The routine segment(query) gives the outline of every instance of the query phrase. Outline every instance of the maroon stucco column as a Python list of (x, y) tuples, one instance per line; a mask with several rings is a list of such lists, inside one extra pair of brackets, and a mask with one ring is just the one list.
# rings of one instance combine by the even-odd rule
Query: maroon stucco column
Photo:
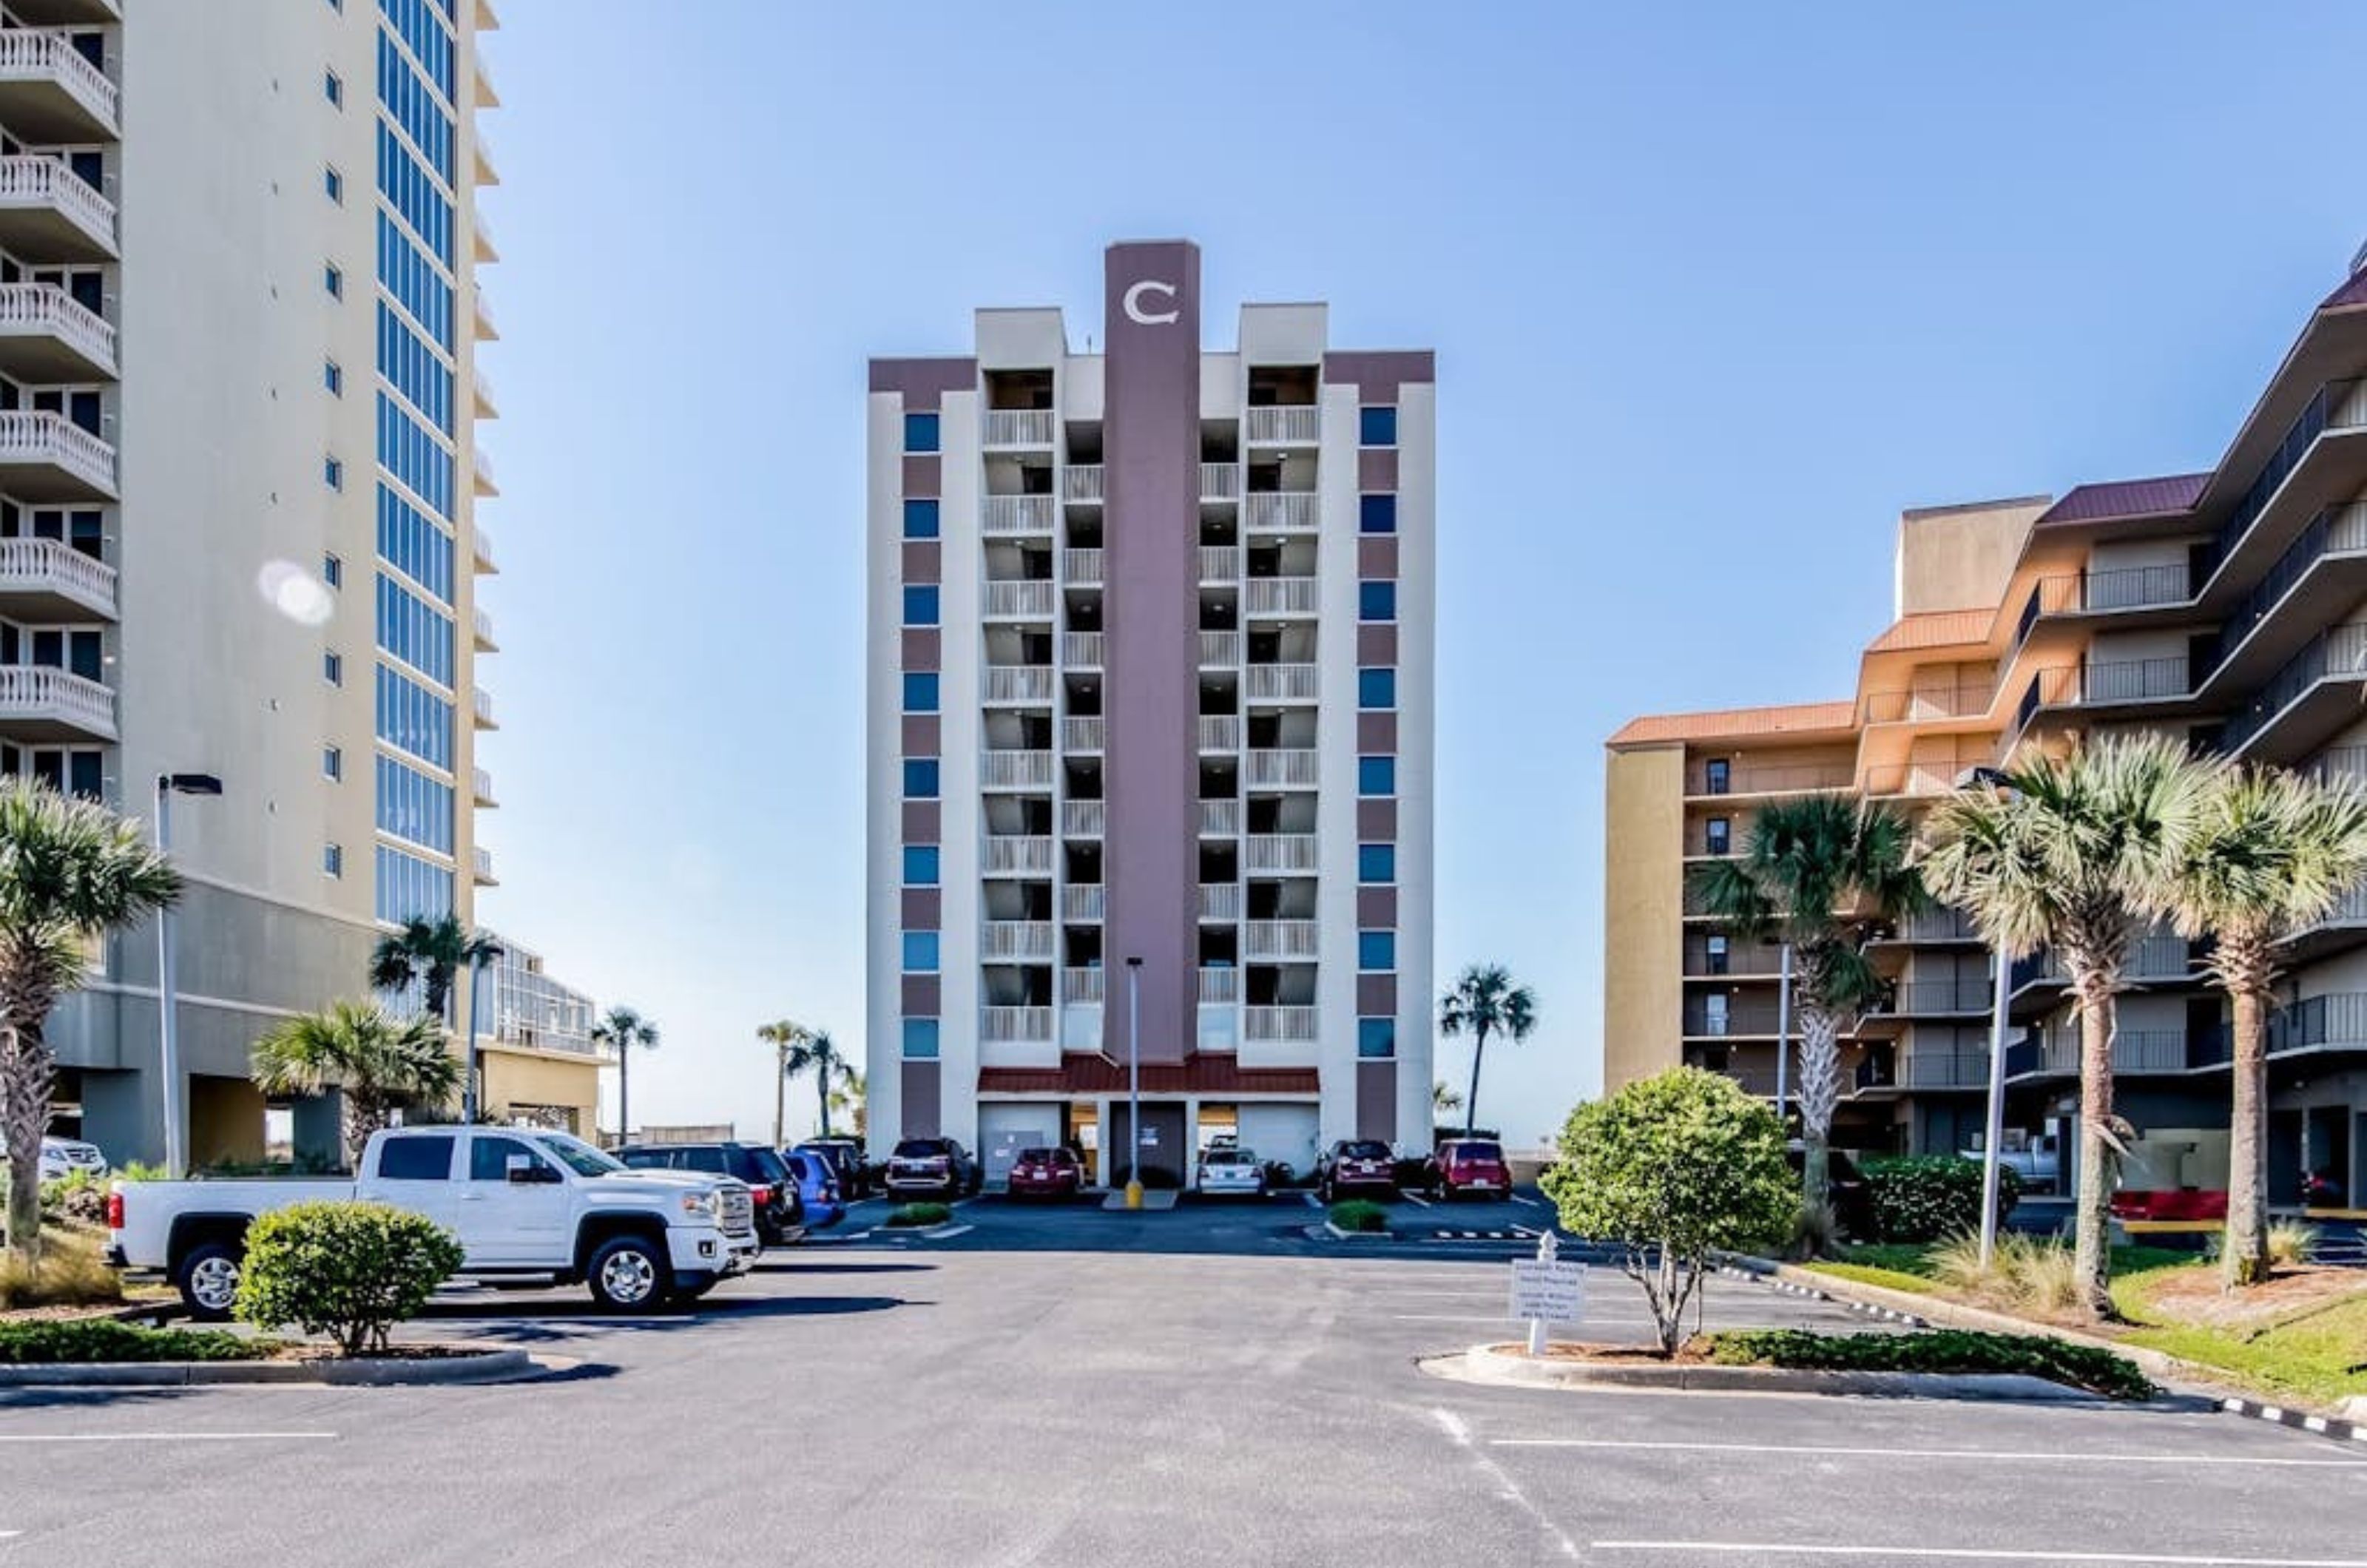
[(1143, 1062), (1181, 1063), (1195, 1046), (1197, 1020), (1197, 556), (1200, 343), (1198, 250), (1187, 242), (1115, 244), (1105, 254), (1104, 511), (1106, 706), (1105, 958), (1104, 1051), (1123, 1062), (1128, 1047), (1124, 960), (1141, 957), (1140, 1053)]

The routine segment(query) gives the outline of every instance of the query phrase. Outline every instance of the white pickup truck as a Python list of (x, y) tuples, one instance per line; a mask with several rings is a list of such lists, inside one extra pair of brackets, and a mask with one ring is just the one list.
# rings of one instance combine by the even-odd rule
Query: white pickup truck
[(368, 1200), (423, 1214), (455, 1234), (465, 1251), (464, 1275), (480, 1280), (531, 1279), (585, 1283), (599, 1307), (620, 1311), (701, 1296), (719, 1280), (745, 1269), (759, 1252), (749, 1189), (737, 1179), (691, 1172), (633, 1169), (566, 1133), (525, 1129), (440, 1126), (383, 1130), (368, 1139), (358, 1179), (247, 1179), (116, 1182), (109, 1194), (110, 1258), (118, 1267), (163, 1271), (198, 1319), (221, 1320), (232, 1307), (248, 1225), (266, 1212), (313, 1200)]

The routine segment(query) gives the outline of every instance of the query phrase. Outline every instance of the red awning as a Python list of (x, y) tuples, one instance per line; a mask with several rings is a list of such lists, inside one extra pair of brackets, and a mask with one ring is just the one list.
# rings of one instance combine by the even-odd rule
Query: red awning
[[(1314, 1096), (1319, 1092), (1319, 1074), (1308, 1068), (1241, 1068), (1230, 1055), (1201, 1054), (1182, 1064), (1144, 1064), (1139, 1077), (1142, 1093), (1161, 1095), (1203, 1095), (1282, 1094)], [(977, 1076), (979, 1094), (1085, 1095), (1123, 1094), (1128, 1090), (1127, 1067), (1096, 1054), (1068, 1056), (1059, 1068), (983, 1067)]]

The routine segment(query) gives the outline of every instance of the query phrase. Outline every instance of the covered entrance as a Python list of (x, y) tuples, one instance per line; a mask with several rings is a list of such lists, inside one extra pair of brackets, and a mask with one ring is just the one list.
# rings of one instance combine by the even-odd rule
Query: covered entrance
[[(1187, 1145), (1186, 1107), (1184, 1103), (1146, 1100), (1141, 1104), (1141, 1135), (1138, 1152), (1143, 1181), (1148, 1188), (1180, 1189), (1187, 1183), (1194, 1152)], [(1118, 1187), (1129, 1180), (1128, 1154), (1129, 1103), (1120, 1099), (1110, 1105), (1111, 1148), (1115, 1168), (1111, 1173), (1111, 1184)]]

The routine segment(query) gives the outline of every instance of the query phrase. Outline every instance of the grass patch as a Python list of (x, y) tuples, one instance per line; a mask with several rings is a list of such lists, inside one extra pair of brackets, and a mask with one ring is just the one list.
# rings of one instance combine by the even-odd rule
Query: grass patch
[(932, 1201), (915, 1201), (900, 1205), (892, 1211), (885, 1221), (886, 1226), (893, 1228), (915, 1228), (931, 1227), (949, 1223), (953, 1212), (946, 1203)]
[(0, 1310), (66, 1306), (94, 1306), (119, 1304), (125, 1300), (119, 1273), (106, 1262), (97, 1243), (77, 1231), (61, 1228), (45, 1231), (43, 1257), (38, 1269), (29, 1268), (18, 1254), (0, 1252)]
[(1384, 1206), (1372, 1201), (1351, 1199), (1333, 1204), (1329, 1213), (1330, 1223), (1341, 1231), (1353, 1234), (1384, 1234), (1387, 1228), (1387, 1211)]
[(1845, 1260), (1817, 1260), (1801, 1266), (1815, 1272), (1861, 1283), (1921, 1295), (1937, 1295), (1941, 1288), (1927, 1275)]
[(1726, 1332), (1712, 1337), (1711, 1358), (1721, 1364), (1771, 1366), (1789, 1369), (1968, 1374), (2019, 1374), (2035, 1376), (2120, 1400), (2143, 1400), (2155, 1389), (2133, 1363), (2109, 1351), (2047, 1337), (1942, 1330), (1894, 1335), (1874, 1333), (1832, 1336), (1793, 1330)]
[(63, 1319), (0, 1325), (0, 1365), (250, 1360), (266, 1359), (279, 1349), (276, 1341), (251, 1339), (219, 1330), (160, 1330), (100, 1319)]
[(2115, 1307), (2134, 1325), (2119, 1333), (2125, 1341), (2214, 1370), (2271, 1396), (2329, 1404), (2367, 1393), (2367, 1292), (2250, 1325), (2213, 1325), (2183, 1321), (2156, 1300), (2160, 1292), (2198, 1274), (2216, 1278), (2217, 1266), (2180, 1255), (2179, 1264), (2135, 1270), (2115, 1277), (2112, 1287)]

